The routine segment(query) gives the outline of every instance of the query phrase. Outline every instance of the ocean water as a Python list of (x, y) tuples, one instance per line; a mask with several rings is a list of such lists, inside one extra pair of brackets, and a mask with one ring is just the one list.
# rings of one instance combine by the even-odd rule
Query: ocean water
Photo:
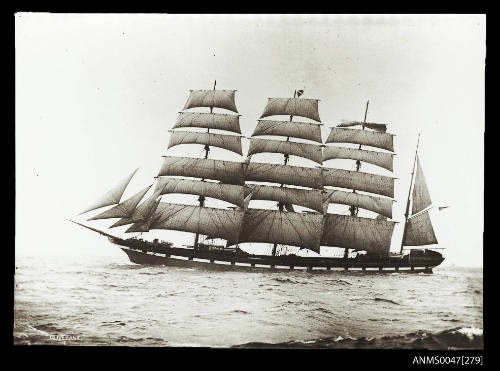
[(322, 348), (405, 348), (432, 349), (483, 349), (483, 269), (438, 267), (433, 274), (337, 272), (309, 273), (304, 271), (282, 272), (229, 272), (157, 266), (142, 266), (131, 263), (124, 256), (42, 257), (15, 257), (14, 344), (159, 346)]

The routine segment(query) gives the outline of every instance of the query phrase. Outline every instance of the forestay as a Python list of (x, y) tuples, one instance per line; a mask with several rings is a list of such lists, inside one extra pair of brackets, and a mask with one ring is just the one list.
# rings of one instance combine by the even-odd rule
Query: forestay
[(322, 143), (320, 124), (290, 121), (260, 120), (259, 121), (252, 135), (253, 136), (265, 135), (274, 136), (284, 136), (314, 141)]
[(239, 119), (239, 115), (212, 113), (183, 112), (181, 112), (178, 117), (176, 122), (172, 128), (182, 128), (191, 127), (223, 130), (241, 134)]
[(350, 216), (333, 214), (329, 214), (324, 216), (324, 226), (321, 244), (326, 246), (330, 246), (360, 250), (364, 250), (371, 253), (378, 253), (384, 255), (388, 255), (390, 248), (392, 235), (395, 223), (388, 221)]
[(323, 149), (323, 161), (334, 159), (349, 159), (362, 161), (376, 165), (386, 169), (393, 172), (393, 154), (389, 153), (356, 149), (337, 147), (333, 146), (329, 146)]
[(215, 107), (229, 110), (238, 113), (235, 103), (235, 90), (191, 90), (187, 101), (183, 109), (186, 110), (191, 108), (206, 107)]
[(207, 133), (177, 131), (171, 133), (168, 148), (182, 144), (200, 144), (218, 147), (234, 152), (242, 156), (241, 136)]
[(243, 164), (238, 162), (223, 161), (219, 160), (194, 158), (169, 156), (165, 158), (158, 175), (159, 176), (181, 176), (202, 178), (221, 181), (223, 183), (229, 184), (244, 185), (244, 177)]
[(274, 140), (252, 138), (250, 141), (250, 145), (248, 155), (267, 152), (274, 153), (280, 153), (289, 155), (293, 155), (308, 159), (320, 164), (322, 163), (322, 147), (319, 145), (313, 144)]
[(318, 99), (290, 98), (268, 98), (267, 104), (260, 118), (276, 115), (288, 115), (299, 116), (312, 119), (318, 122), (321, 122), (318, 111)]
[(325, 143), (346, 143), (366, 145), (391, 151), (394, 151), (393, 142), (393, 135), (388, 133), (368, 131), (359, 129), (348, 129), (335, 127), (331, 129), (331, 131)]

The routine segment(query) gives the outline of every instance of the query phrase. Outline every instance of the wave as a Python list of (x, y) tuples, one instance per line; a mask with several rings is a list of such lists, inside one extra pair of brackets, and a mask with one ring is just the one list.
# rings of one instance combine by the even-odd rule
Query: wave
[(370, 299), (376, 301), (389, 303), (391, 304), (400, 305), (400, 304), (392, 300), (388, 299), (375, 297), (376, 298)]
[(233, 346), (233, 348), (317, 348), (362, 349), (412, 349), (445, 350), (483, 349), (484, 345), (483, 334), (483, 330), (472, 327), (467, 327), (461, 328), (459, 327), (432, 334), (423, 331), (419, 331), (403, 335), (387, 336), (376, 338), (370, 338), (362, 337), (358, 338), (337, 336), (303, 341), (293, 341), (278, 343), (274, 343), (252, 342)]

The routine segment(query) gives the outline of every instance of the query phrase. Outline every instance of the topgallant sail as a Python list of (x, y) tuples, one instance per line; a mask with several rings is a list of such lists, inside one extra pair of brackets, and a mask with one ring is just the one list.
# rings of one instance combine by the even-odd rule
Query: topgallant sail
[[(171, 129), (167, 150), (173, 147), (188, 145), (201, 145), (204, 151), (201, 157), (165, 155), (154, 183), (122, 202), (121, 197), (137, 169), (81, 214), (113, 205), (87, 220), (114, 219), (109, 228), (127, 226), (124, 235), (120, 236), (94, 228), (80, 221), (73, 222), (106, 236), (123, 250), (133, 263), (178, 266), (210, 267), (220, 269), (282, 269), (388, 271), (402, 270), (429, 272), (443, 261), (442, 255), (428, 247), (403, 250), (403, 246), (425, 246), (437, 243), (428, 212), (431, 200), (417, 153), (415, 158), (405, 216), (405, 224), (400, 253), (391, 253), (390, 249), (395, 223), (392, 208), (394, 197), (393, 159), (394, 155), (393, 135), (387, 132), (387, 124), (366, 122), (367, 105), (364, 122), (350, 121), (332, 127), (324, 144), (322, 138), (319, 99), (303, 98), (303, 90), (295, 91), (293, 98), (269, 98), (250, 138), (248, 151), (244, 157), (239, 116), (235, 101), (236, 90), (217, 90), (215, 82), (212, 90), (191, 90), (185, 105)], [(168, 230), (188, 232), (193, 235), (192, 245), (177, 247), (171, 242), (148, 238), (155, 231)], [(198, 197), (197, 204), (165, 202), (164, 195), (194, 195)], [(252, 157), (263, 153), (284, 155), (281, 163), (256, 162)], [(355, 171), (324, 165), (339, 160), (355, 160)], [(231, 161), (212, 158), (210, 151), (215, 146), (232, 155)], [(373, 165), (388, 174), (382, 175), (360, 170), (361, 162)], [(250, 207), (252, 201), (276, 201), (270, 209)], [(329, 211), (331, 204), (348, 206), (348, 214)], [(332, 256), (324, 253), (332, 247), (345, 250), (344, 256)], [(257, 253), (252, 249), (258, 243), (269, 247), (268, 253)], [(223, 207), (207, 207), (206, 199), (223, 201)], [(358, 215), (360, 208), (375, 215)]]

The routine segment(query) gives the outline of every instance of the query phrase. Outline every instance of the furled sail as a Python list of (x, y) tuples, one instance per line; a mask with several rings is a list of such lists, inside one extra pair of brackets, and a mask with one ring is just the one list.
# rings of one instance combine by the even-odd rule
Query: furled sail
[(221, 181), (223, 183), (240, 185), (244, 185), (244, 177), (243, 164), (238, 162), (223, 161), (219, 160), (181, 157), (166, 156), (160, 170), (158, 176), (181, 176), (202, 178)]
[(218, 209), (212, 208), (187, 205), (173, 204), (161, 202), (156, 211), (153, 222), (150, 227), (152, 229), (164, 229), (182, 231), (203, 234), (215, 238), (221, 238), (229, 240), (237, 240), (238, 238), (244, 213), (242, 211)]
[(336, 126), (339, 127), (343, 127), (362, 126), (381, 132), (386, 132), (387, 128), (387, 124), (371, 123), (366, 122), (348, 121), (350, 122), (345, 122), (338, 125)]
[(263, 153), (267, 152), (274, 153), (279, 153), (298, 156), (312, 160), (320, 164), (322, 163), (322, 147), (319, 145), (313, 144), (274, 140), (252, 138), (250, 141), (250, 146), (248, 151), (248, 155), (252, 155), (258, 153)]
[(414, 185), (412, 196), (412, 214), (415, 214), (423, 210), (432, 204), (431, 198), (428, 190), (423, 172), (419, 159), (417, 154), (416, 160), (417, 162), (417, 167)]
[(418, 246), (434, 244), (438, 243), (434, 232), (428, 211), (422, 213), (412, 217), (406, 222), (403, 241), (403, 245), (410, 246)]
[(191, 90), (187, 101), (183, 109), (186, 110), (191, 108), (206, 107), (215, 107), (229, 110), (238, 113), (235, 103), (235, 90)]
[(131, 216), (123, 218), (114, 223), (110, 228), (121, 226), (128, 224), (147, 221), (154, 213), (156, 209), (157, 205), (157, 200), (161, 195), (161, 191), (156, 190), (153, 194), (138, 206), (133, 212)]
[(245, 187), (247, 189), (247, 193), (252, 193), (251, 199), (258, 200), (265, 200), (276, 201), (285, 204), (292, 204), (312, 209), (317, 211), (323, 214), (323, 207), (322, 192), (319, 190), (313, 190), (271, 186), (247, 184)]
[(392, 205), (393, 201), (392, 199), (376, 197), (352, 192), (348, 192), (337, 190), (325, 190), (323, 197), (326, 208), (331, 203), (348, 205), (358, 207), (375, 212), (389, 218), (392, 218)]
[(386, 255), (388, 255), (390, 248), (392, 235), (395, 223), (388, 221), (350, 216), (333, 214), (329, 214), (324, 216), (324, 226), (321, 244), (327, 246), (333, 246), (343, 248), (348, 248)]
[(320, 241), (322, 230), (322, 220), (323, 216), (320, 214), (307, 214), (257, 209), (248, 209), (244, 216), (242, 228), (238, 242), (242, 243), (247, 242), (274, 243), (310, 249), (319, 253), (320, 249)]
[(349, 129), (333, 127), (325, 143), (348, 143), (366, 145), (392, 151), (394, 150), (393, 145), (393, 135), (388, 133), (368, 131), (359, 129)]
[(368, 173), (352, 171), (340, 169), (323, 169), (323, 178), (325, 186), (331, 186), (345, 188), (379, 194), (390, 197), (394, 197), (394, 178), (386, 176), (372, 174)]
[(151, 187), (153, 185), (150, 185), (133, 196), (125, 201), (108, 210), (105, 211), (87, 220), (93, 220), (115, 218), (123, 218), (130, 217), (133, 213), (136, 207), (141, 200)]
[(246, 181), (255, 181), (276, 183), (292, 185), (321, 189), (323, 188), (322, 169), (295, 166), (274, 164), (258, 163), (250, 163), (247, 168), (246, 177)]
[(191, 194), (218, 199), (231, 203), (240, 207), (244, 207), (244, 200), (245, 194), (243, 186), (227, 184), (223, 184), (212, 182), (202, 182), (193, 180), (174, 178), (159, 178), (156, 186), (156, 190), (160, 190), (160, 194), (169, 194), (174, 193), (187, 194)]
[(185, 112), (181, 112), (178, 117), (176, 122), (172, 128), (180, 128), (191, 127), (223, 130), (241, 134), (239, 119), (239, 115), (212, 113)]
[(253, 136), (265, 135), (274, 136), (283, 136), (304, 139), (322, 143), (320, 124), (300, 122), (290, 121), (260, 120), (259, 121), (252, 135)]
[(335, 146), (329, 146), (323, 149), (323, 162), (332, 159), (349, 159), (362, 161), (376, 165), (391, 171), (393, 171), (393, 154), (389, 153), (357, 149), (337, 147)]
[(129, 176), (124, 179), (118, 184), (106, 193), (95, 203), (90, 207), (84, 211), (79, 214), (81, 214), (106, 206), (114, 205), (119, 203), (122, 196), (126, 188), (134, 175), (138, 169), (135, 169)]
[(263, 113), (260, 118), (276, 115), (288, 115), (299, 116), (309, 118), (318, 122), (321, 122), (318, 111), (318, 101), (320, 100), (315, 99), (293, 98), (268, 98), (268, 101)]
[(234, 152), (242, 156), (241, 136), (208, 133), (190, 132), (179, 131), (175, 131), (171, 133), (168, 148), (182, 144), (200, 144), (218, 147)]

